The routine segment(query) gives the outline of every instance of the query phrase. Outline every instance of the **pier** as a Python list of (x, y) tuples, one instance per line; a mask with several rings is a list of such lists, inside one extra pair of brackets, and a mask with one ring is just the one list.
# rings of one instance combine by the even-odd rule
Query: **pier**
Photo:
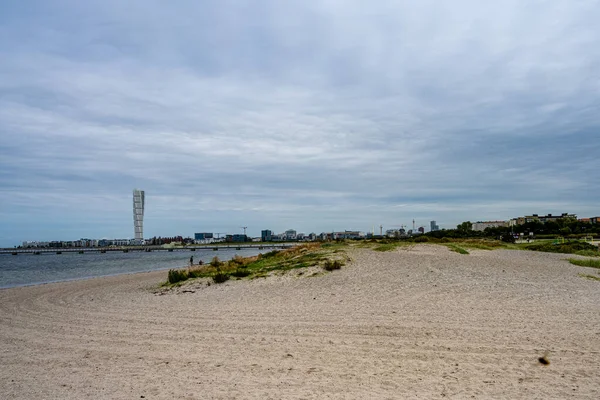
[(233, 249), (237, 250), (248, 249), (270, 250), (291, 248), (299, 244), (297, 243), (263, 243), (259, 244), (240, 244), (198, 245), (179, 247), (164, 247), (159, 245), (151, 246), (127, 246), (105, 247), (73, 248), (38, 248), (0, 249), (0, 254), (10, 254), (14, 255), (27, 254), (41, 255), (42, 254), (58, 254), (75, 253), (79, 254), (92, 253), (122, 252), (126, 253), (131, 252), (142, 252), (165, 251), (171, 252), (178, 251), (217, 251), (221, 249)]

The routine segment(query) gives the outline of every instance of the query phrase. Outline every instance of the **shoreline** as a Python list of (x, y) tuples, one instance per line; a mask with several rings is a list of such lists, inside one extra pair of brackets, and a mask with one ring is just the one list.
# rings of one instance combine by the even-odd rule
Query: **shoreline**
[[(145, 274), (155, 272), (164, 272), (174, 268), (168, 267), (166, 268), (146, 270), (144, 271), (127, 272), (110, 274), (93, 276), (82, 277), (67, 279), (56, 280), (44, 282), (36, 282), (32, 283), (20, 284), (12, 286), (0, 286), (0, 291), (28, 287), (34, 287), (48, 285), (65, 283), (98, 279), (112, 277), (116, 277), (126, 275), (130, 275)], [(187, 267), (181, 267), (182, 269)]]

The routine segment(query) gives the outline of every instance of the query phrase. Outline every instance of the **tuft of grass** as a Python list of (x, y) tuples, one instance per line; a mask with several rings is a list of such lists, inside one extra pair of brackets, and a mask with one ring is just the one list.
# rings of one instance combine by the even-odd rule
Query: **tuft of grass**
[(451, 243), (446, 245), (450, 250), (458, 253), (468, 255), (469, 253), (467, 250), (453, 243)]
[(218, 284), (226, 282), (230, 278), (228, 274), (221, 272), (217, 272), (216, 274), (212, 276), (213, 282)]
[(344, 262), (340, 260), (326, 260), (323, 266), (323, 267), (326, 271), (330, 271), (337, 270), (341, 269), (342, 265), (344, 265)]
[(189, 277), (188, 273), (184, 270), (170, 269), (168, 272), (168, 283), (172, 284), (187, 280)]
[(411, 242), (399, 241), (392, 241), (390, 242), (382, 242), (377, 246), (373, 248), (373, 250), (383, 252), (396, 250), (399, 247), (405, 247), (413, 245)]
[(581, 277), (592, 280), (600, 281), (600, 277), (599, 277), (592, 275), (579, 273), (578, 275)]
[(251, 275), (251, 271), (249, 271), (246, 269), (242, 269), (240, 268), (230, 273), (231, 276), (238, 277), (238, 278), (245, 277)]
[(581, 259), (571, 258), (567, 260), (572, 264), (584, 267), (596, 268), (600, 269), (600, 259)]
[(524, 248), (528, 250), (547, 252), (572, 254), (576, 253), (580, 251), (595, 251), (596, 247), (585, 242), (579, 241), (575, 241), (555, 244), (552, 242), (546, 241), (548, 242), (542, 242), (530, 244), (525, 245)]
[(576, 251), (574, 254), (583, 256), (592, 257), (600, 257), (600, 251), (596, 250), (578, 250), (580, 251)]
[(221, 267), (224, 263), (220, 260), (218, 256), (214, 256), (216, 257), (213, 257), (210, 263), (211, 266), (217, 268)]

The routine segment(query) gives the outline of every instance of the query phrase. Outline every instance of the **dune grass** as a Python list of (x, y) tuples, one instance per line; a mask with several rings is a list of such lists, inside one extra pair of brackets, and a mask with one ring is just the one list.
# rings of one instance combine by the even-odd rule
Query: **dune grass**
[(596, 250), (578, 250), (580, 251), (576, 251), (574, 254), (582, 256), (591, 257), (600, 257), (600, 251)]
[(596, 247), (588, 243), (581, 241), (574, 241), (556, 244), (553, 243), (553, 242), (547, 241), (525, 244), (524, 243), (523, 248), (527, 250), (558, 253), (575, 254), (579, 252), (588, 252), (597, 251)]
[(394, 241), (392, 242), (385, 242), (377, 244), (373, 248), (373, 250), (382, 252), (391, 251), (392, 251), (400, 247), (408, 247), (413, 245), (413, 243), (404, 241)]
[(226, 262), (221, 261), (215, 256), (210, 264), (181, 269), (173, 269), (168, 271), (168, 280), (162, 285), (167, 286), (176, 285), (189, 279), (200, 278), (211, 278), (214, 283), (223, 283), (232, 277), (239, 279), (245, 278), (252, 279), (268, 276), (272, 271), (285, 271), (316, 266), (321, 266), (324, 270), (329, 271), (341, 268), (349, 259), (345, 253), (344, 248), (348, 245), (344, 243), (310, 243), (283, 250), (276, 250), (253, 257), (235, 257), (231, 260)]
[(567, 260), (571, 263), (571, 264), (584, 267), (596, 268), (600, 269), (600, 259), (581, 259), (571, 258)]
[(452, 251), (457, 252), (457, 253), (466, 255), (470, 254), (467, 250), (462, 247), (458, 246), (457, 244), (451, 243), (445, 245)]
[(585, 274), (579, 273), (581, 274), (577, 274), (581, 277), (592, 280), (600, 281), (600, 277), (595, 276), (593, 275)]

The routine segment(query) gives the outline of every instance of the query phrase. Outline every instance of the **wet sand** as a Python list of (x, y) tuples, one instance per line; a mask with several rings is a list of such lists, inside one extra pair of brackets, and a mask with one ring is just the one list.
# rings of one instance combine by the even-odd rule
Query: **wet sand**
[[(230, 281), (220, 285), (192, 284), (169, 294), (159, 295), (155, 287), (167, 278), (164, 271), (0, 290), (0, 394), (7, 399), (227, 399), (285, 399), (516, 398), (600, 398), (600, 282), (581, 278), (578, 272), (598, 276), (598, 270), (569, 265), (566, 255), (503, 250), (475, 251), (463, 256), (440, 246), (422, 245), (387, 253), (355, 249), (349, 253), (354, 261), (341, 270), (315, 277), (293, 274), (249, 281)], [(548, 350), (549, 366), (537, 361)]]

